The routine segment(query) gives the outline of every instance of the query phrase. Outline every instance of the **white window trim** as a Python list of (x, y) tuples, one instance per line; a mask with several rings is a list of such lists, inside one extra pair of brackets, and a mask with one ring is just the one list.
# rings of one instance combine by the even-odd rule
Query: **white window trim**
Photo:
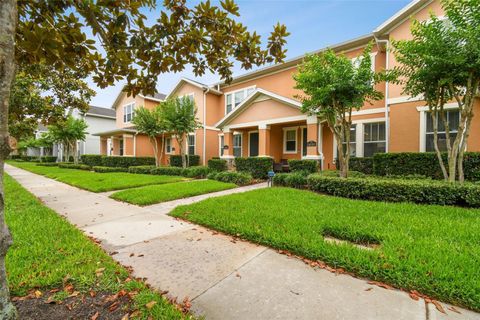
[[(193, 136), (194, 138), (194, 145), (193, 143), (194, 151), (194, 156), (196, 153), (196, 139), (197, 141), (196, 137), (196, 133), (189, 133), (187, 136)], [(189, 144), (188, 137), (187, 137), (186, 142), (185, 140), (187, 154), (188, 154)]]
[[(171, 137), (167, 137), (166, 139), (165, 137), (165, 154), (173, 154), (172, 148), (173, 148), (172, 142), (172, 138)], [(167, 152), (167, 141), (170, 141), (170, 152)]]
[[(420, 127), (419, 148), (419, 152), (426, 152), (426, 118), (427, 114), (429, 111), (429, 107), (427, 106), (420, 106), (416, 108), (420, 113), (420, 124), (419, 129)], [(444, 110), (449, 110), (458, 109), (458, 105), (459, 104), (455, 103), (444, 104)]]
[[(352, 121), (352, 125), (357, 125), (356, 130), (356, 157), (363, 157), (364, 155), (364, 125), (362, 124), (368, 123), (385, 122), (385, 118), (383, 117), (381, 118), (377, 118), (357, 120)], [(338, 153), (336, 140), (337, 139), (333, 138), (333, 151), (334, 159), (338, 159)], [(384, 138), (387, 139), (387, 137)]]
[[(240, 148), (240, 157), (244, 156), (243, 155), (243, 133), (241, 132), (234, 132), (232, 137), (239, 136), (240, 136), (241, 141)], [(233, 138), (232, 145), (232, 154), (234, 157), (234, 150), (235, 146), (234, 142), (234, 138)]]
[[(123, 123), (131, 123), (132, 118), (133, 119), (135, 107), (135, 101), (128, 103), (124, 105), (123, 106)], [(127, 116), (126, 109), (130, 106), (132, 107), (131, 112), (131, 117), (130, 121), (127, 121)]]
[[(362, 122), (364, 123), (360, 126), (361, 128), (362, 133), (361, 137), (362, 141), (361, 152), (361, 157), (364, 157), (364, 147), (365, 143), (376, 143), (385, 142), (385, 144), (387, 143), (387, 139), (386, 132), (385, 133), (385, 140), (367, 141), (364, 140), (364, 124), (367, 123), (380, 123), (382, 122), (386, 124), (385, 119), (381, 118), (383, 119), (379, 121), (369, 122)], [(386, 131), (386, 127), (385, 125), (385, 129)], [(357, 128), (358, 130), (358, 125)], [(358, 135), (357, 136), (358, 138)]]
[(227, 115), (227, 95), (232, 95), (232, 108), (230, 112), (231, 112), (236, 108), (235, 103), (235, 93), (242, 92), (243, 90), (244, 94), (244, 98), (245, 100), (248, 96), (247, 93), (249, 89), (256, 89), (256, 85), (251, 86), (245, 87), (240, 89), (227, 92), (224, 93), (225, 100), (224, 107), (224, 114)]
[(222, 152), (222, 146), (221, 144), (222, 136), (224, 140), (224, 134), (219, 134), (218, 137), (218, 147), (219, 145), (218, 153), (219, 157), (222, 157), (221, 150)]
[(254, 131), (248, 131), (248, 157), (251, 157), (250, 150), (250, 145), (251, 137), (250, 137), (252, 133), (257, 133), (260, 131), (256, 130), (252, 130)]
[[(298, 128), (300, 127), (296, 126), (298, 127), (287, 127), (283, 128), (283, 154), (297, 154), (298, 152)], [(295, 131), (295, 146), (296, 150), (294, 151), (287, 151), (286, 148), (287, 141), (286, 140), (286, 136), (288, 131)]]

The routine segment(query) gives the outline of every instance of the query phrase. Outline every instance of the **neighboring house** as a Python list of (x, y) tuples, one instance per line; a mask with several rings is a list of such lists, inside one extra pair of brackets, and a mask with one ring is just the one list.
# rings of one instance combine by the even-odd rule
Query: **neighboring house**
[[(88, 125), (86, 139), (78, 142), (78, 149), (79, 155), (86, 154), (100, 154), (100, 137), (93, 135), (96, 132), (106, 130), (112, 130), (116, 128), (115, 118), (116, 114), (112, 109), (94, 106), (90, 106), (89, 110), (85, 113), (82, 113), (77, 110), (72, 111), (72, 115), (76, 118), (83, 118)], [(58, 144), (55, 145), (47, 151), (42, 148), (28, 148), (27, 155), (36, 156), (50, 155), (57, 156), (61, 155), (62, 151)], [(46, 127), (40, 124), (34, 136), (38, 138), (44, 133), (48, 131)]]
[[(327, 125), (316, 117), (309, 117), (300, 111), (301, 104), (295, 96), (301, 92), (295, 89), (294, 76), (305, 55), (235, 77), (231, 83), (220, 82), (212, 85), (207, 85), (183, 78), (167, 97), (188, 95), (194, 99), (197, 107), (197, 117), (203, 126), (191, 134), (186, 142), (189, 152), (199, 155), (203, 164), (212, 157), (221, 157), (228, 160), (240, 157), (268, 156), (279, 162), (289, 159), (313, 159), (321, 161), (323, 169), (335, 169), (336, 146), (334, 137)], [(402, 87), (395, 84), (381, 83), (376, 85), (376, 89), (384, 93), (385, 99), (364, 106), (358, 111), (353, 112), (352, 141), (352, 156), (367, 157), (379, 152), (416, 152), (433, 151), (431, 125), (424, 102), (420, 97), (411, 97), (402, 95)], [(374, 42), (372, 55), (373, 67), (377, 71), (394, 68), (397, 64), (394, 55), (387, 49), (391, 47), (391, 41), (411, 38), (410, 30), (411, 18), (428, 21), (430, 12), (443, 17), (443, 12), (439, 0), (415, 0), (405, 7), (368, 35), (329, 47), (338, 52), (342, 52), (354, 62), (369, 42)], [(112, 107), (117, 113), (117, 130), (102, 135), (102, 154), (107, 154), (107, 140), (112, 136), (114, 154), (152, 156), (154, 151), (146, 138), (136, 133), (130, 122), (134, 109), (139, 106), (152, 107), (160, 101), (140, 95), (134, 98), (120, 93)], [(473, 125), (467, 147), (468, 151), (480, 151), (480, 125)], [(454, 104), (448, 104), (448, 115), (452, 136), (458, 126), (459, 114)], [(179, 154), (174, 138), (168, 137), (165, 150), (169, 154)], [(480, 115), (480, 104), (477, 100), (475, 112)]]

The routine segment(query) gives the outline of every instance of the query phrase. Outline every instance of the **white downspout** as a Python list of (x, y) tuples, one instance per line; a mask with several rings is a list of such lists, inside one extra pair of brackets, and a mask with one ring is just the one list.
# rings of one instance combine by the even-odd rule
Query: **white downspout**
[[(385, 122), (386, 148), (386, 152), (389, 152), (390, 132), (389, 110), (388, 97), (389, 99), (389, 83), (387, 80), (385, 83), (385, 98), (384, 96), (385, 102)], [(386, 45), (386, 65), (385, 67), (387, 71), (390, 69), (389, 55), (390, 47), (390, 41), (388, 40), (379, 40), (375, 37), (377, 44), (380, 43), (385, 43)]]
[(202, 158), (202, 162), (205, 167), (206, 163), (206, 96), (210, 90), (210, 88), (208, 88), (204, 91), (203, 98), (203, 144), (202, 151), (203, 155)]

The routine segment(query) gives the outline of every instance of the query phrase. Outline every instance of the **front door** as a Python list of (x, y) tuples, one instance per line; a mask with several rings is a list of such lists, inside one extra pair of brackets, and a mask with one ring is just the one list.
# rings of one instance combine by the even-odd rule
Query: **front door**
[(303, 128), (302, 131), (302, 155), (304, 158), (307, 154), (307, 128)]
[(254, 157), (259, 155), (259, 133), (257, 132), (251, 132), (249, 135), (249, 155), (250, 157)]

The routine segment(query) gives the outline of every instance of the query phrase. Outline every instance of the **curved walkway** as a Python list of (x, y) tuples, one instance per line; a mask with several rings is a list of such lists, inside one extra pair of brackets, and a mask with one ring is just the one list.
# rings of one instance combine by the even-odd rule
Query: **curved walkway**
[(186, 222), (176, 220), (166, 214), (178, 205), (193, 203), (211, 197), (219, 196), (266, 187), (266, 184), (249, 186), (143, 207), (131, 205), (108, 198), (107, 194), (98, 194), (76, 188), (65, 184), (6, 164), (6, 172), (14, 178), (46, 205), (62, 215), (87, 234), (100, 240), (103, 248), (122, 264), (133, 268), (135, 276), (146, 278), (151, 285), (182, 302), (186, 299), (191, 301), (193, 312), (211, 319), (422, 319), (480, 319), (480, 314), (458, 308), (460, 314), (451, 311), (444, 305), (447, 314), (440, 313), (430, 304), (426, 305), (423, 300), (413, 301), (406, 293), (396, 290), (389, 290), (370, 285), (367, 281), (344, 275), (337, 275), (322, 269), (313, 269), (297, 259), (287, 257), (265, 247), (234, 239)]

